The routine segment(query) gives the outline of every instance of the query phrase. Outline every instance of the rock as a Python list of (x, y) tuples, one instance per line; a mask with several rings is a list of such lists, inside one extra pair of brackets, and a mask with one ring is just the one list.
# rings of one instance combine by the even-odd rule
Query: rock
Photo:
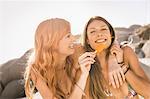
[(129, 36), (130, 35), (132, 31), (127, 28), (122, 28), (116, 27), (114, 30), (116, 34), (118, 42), (120, 43), (124, 41), (127, 41)]
[(142, 48), (142, 50), (145, 54), (145, 58), (150, 58), (150, 40), (146, 41)]
[(134, 31), (137, 29), (138, 29), (143, 26), (136, 24), (133, 25), (132, 25), (128, 28)]
[(137, 54), (138, 58), (144, 58), (145, 56), (145, 54), (141, 48), (143, 47), (144, 43), (140, 43), (136, 48), (135, 46), (135, 53)]
[[(0, 65), (0, 85), (1, 83), (0, 88), (1, 88), (0, 91), (0, 97), (13, 98), (18, 98), (22, 96), (24, 91), (24, 72), (27, 65), (27, 62), (29, 57), (33, 50), (34, 49), (31, 49), (27, 51), (23, 56), (19, 58), (13, 59), (5, 63)], [(21, 83), (18, 82), (23, 82)]]

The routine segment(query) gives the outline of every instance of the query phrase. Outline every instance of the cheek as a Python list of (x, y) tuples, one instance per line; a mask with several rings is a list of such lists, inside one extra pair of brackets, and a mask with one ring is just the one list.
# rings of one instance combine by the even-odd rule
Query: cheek
[(89, 38), (87, 42), (88, 42), (88, 44), (92, 47), (90, 48), (95, 49), (95, 42), (93, 38)]
[(108, 38), (107, 43), (108, 48), (110, 46), (112, 41), (111, 38)]
[(58, 46), (59, 53), (60, 52), (65, 51), (66, 47), (66, 44), (62, 41), (61, 41)]
[(89, 35), (88, 34), (88, 38), (87, 39), (89, 40), (87, 40), (89, 44), (93, 43), (94, 39), (94, 37)]

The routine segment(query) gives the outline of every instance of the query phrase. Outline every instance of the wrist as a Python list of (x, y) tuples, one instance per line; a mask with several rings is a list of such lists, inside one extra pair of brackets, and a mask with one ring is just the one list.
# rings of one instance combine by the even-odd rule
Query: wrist
[(118, 61), (118, 64), (124, 64), (124, 62), (122, 61)]
[(128, 72), (129, 68), (129, 66), (125, 64), (124, 63), (121, 67), (123, 71), (124, 75)]
[(85, 90), (81, 88), (78, 84), (77, 82), (75, 85), (76, 86), (81, 90), (83, 96), (87, 96), (86, 95), (84, 91)]
[(88, 77), (89, 73), (81, 73), (81, 77), (86, 78)]

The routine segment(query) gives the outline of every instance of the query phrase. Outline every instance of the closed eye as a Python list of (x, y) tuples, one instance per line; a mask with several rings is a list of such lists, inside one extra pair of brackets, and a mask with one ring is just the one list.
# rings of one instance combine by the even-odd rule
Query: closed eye
[(97, 31), (92, 31), (89, 33), (95, 33)]
[(104, 31), (109, 29), (103, 28), (102, 27), (101, 31)]
[(66, 38), (70, 38), (71, 35), (70, 34), (66, 36), (68, 37)]

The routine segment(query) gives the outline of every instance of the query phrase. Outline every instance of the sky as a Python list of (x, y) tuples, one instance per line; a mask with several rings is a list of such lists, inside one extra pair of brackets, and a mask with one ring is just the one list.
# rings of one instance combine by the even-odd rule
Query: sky
[(78, 34), (82, 33), (85, 25), (89, 18), (93, 16), (101, 16), (103, 17), (111, 23), (113, 27), (128, 27), (131, 25), (136, 24), (143, 25), (150, 24), (150, 0), (0, 0), (0, 64), (5, 62), (11, 59), (20, 57), (29, 49), (34, 47), (34, 37), (35, 31), (39, 23), (45, 20), (45, 19), (54, 18), (63, 18), (67, 20), (71, 23), (71, 29), (73, 34)]

